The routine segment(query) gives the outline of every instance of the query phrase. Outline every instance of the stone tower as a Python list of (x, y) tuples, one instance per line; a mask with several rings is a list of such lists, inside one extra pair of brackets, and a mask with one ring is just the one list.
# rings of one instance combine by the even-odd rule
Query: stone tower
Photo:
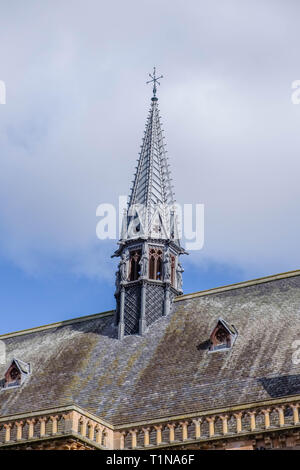
[(143, 334), (148, 326), (156, 320), (169, 313), (173, 298), (182, 293), (182, 267), (179, 261), (179, 255), (185, 253), (179, 242), (176, 212), (174, 202), (168, 161), (164, 144), (156, 94), (156, 83), (159, 83), (154, 73), (151, 77), (153, 82), (153, 95), (135, 175), (127, 209), (124, 213), (119, 247), (113, 256), (119, 256), (120, 260), (116, 274), (116, 307), (115, 324), (118, 328), (118, 335), (121, 340), (125, 335)]

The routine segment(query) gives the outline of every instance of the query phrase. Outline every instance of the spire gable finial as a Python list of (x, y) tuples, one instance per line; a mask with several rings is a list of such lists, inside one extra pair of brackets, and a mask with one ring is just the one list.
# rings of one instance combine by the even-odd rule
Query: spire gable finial
[(153, 74), (148, 73), (151, 78), (151, 80), (147, 81), (146, 84), (152, 83), (153, 81), (153, 94), (152, 101), (157, 101), (156, 93), (157, 91), (156, 84), (160, 85), (160, 82), (157, 80), (161, 80), (159, 79), (163, 78), (163, 75), (156, 77), (156, 67), (154, 67), (153, 70)]

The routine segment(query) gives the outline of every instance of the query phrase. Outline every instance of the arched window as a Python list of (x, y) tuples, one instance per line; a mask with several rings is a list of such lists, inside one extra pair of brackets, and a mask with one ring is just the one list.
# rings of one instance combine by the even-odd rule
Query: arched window
[(130, 252), (130, 269), (129, 280), (132, 281), (139, 279), (140, 273), (140, 264), (141, 254), (141, 250), (137, 250)]
[(149, 271), (149, 278), (151, 279), (155, 279), (155, 250), (152, 250), (151, 248), (150, 253)]
[(157, 263), (156, 278), (157, 280), (161, 280), (162, 278), (162, 259), (159, 255), (157, 258)]
[(163, 254), (161, 249), (159, 248), (150, 248), (149, 253), (149, 278), (151, 279), (158, 280), (162, 280), (162, 256)]

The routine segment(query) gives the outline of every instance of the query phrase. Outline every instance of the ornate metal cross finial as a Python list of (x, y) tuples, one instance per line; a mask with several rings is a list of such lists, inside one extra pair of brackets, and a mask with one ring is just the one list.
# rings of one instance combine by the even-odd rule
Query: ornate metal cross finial
[(156, 77), (156, 67), (154, 67), (153, 70), (153, 75), (152, 75), (149, 73), (150, 78), (151, 76), (151, 80), (147, 81), (146, 84), (153, 82), (153, 98), (157, 99), (156, 98), (156, 90), (157, 92), (156, 83), (159, 85), (160, 85), (159, 79), (163, 78), (163, 75), (159, 76), (161, 77)]

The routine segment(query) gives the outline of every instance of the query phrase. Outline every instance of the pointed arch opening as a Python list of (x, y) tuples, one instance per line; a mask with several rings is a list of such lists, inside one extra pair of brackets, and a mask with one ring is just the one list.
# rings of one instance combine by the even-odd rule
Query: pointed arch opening
[(163, 263), (162, 261), (163, 253), (161, 248), (156, 248), (152, 247), (149, 251), (149, 279), (158, 280), (162, 280), (162, 275)]
[(130, 260), (129, 281), (134, 281), (139, 279), (140, 275), (141, 265), (140, 267), (141, 254), (141, 250), (135, 250), (130, 252)]

